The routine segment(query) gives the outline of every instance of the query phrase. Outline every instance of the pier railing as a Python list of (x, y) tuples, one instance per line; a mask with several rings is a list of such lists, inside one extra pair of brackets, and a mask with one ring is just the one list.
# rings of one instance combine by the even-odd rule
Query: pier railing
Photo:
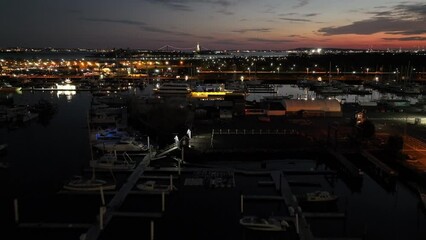
[(292, 129), (212, 129), (212, 135), (263, 135), (261, 134), (268, 135), (305, 135), (305, 133), (298, 130)]
[(156, 157), (160, 157), (167, 154), (168, 153), (172, 151), (174, 151), (174, 150), (179, 148), (178, 143), (174, 143), (169, 145), (157, 152)]

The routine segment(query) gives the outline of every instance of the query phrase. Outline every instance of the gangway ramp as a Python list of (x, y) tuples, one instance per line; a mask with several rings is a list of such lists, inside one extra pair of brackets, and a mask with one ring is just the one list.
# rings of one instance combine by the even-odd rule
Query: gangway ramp
[(155, 158), (158, 158), (164, 156), (173, 151), (177, 149), (179, 149), (179, 148), (177, 143), (172, 143), (174, 144), (171, 144), (167, 146), (163, 149), (159, 151), (156, 153)]

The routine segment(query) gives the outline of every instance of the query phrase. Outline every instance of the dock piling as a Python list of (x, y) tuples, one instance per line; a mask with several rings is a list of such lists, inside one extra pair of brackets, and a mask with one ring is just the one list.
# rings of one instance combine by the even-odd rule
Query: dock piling
[(14, 209), (15, 223), (19, 223), (19, 216), (18, 205), (18, 201), (15, 197), (14, 202)]
[(244, 197), (241, 193), (240, 202), (240, 212), (243, 213), (244, 211)]
[(150, 225), (150, 240), (154, 240), (154, 221), (151, 220)]
[(299, 234), (299, 218), (298, 220), (299, 216), (298, 218), (298, 213), (296, 213), (295, 216), (296, 230), (297, 234)]
[(99, 224), (100, 230), (103, 230), (104, 220), (104, 215), (106, 211), (106, 207), (105, 206), (101, 206), (100, 208), (99, 219)]
[(102, 206), (105, 206), (105, 200), (103, 188), (104, 187), (100, 186), (100, 192), (101, 198)]
[(162, 212), (166, 211), (165, 210), (165, 192), (163, 192), (161, 193), (162, 199)]

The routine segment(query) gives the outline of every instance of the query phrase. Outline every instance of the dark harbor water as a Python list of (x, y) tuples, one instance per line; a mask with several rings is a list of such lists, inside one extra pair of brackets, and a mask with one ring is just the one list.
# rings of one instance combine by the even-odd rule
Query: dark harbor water
[[(8, 153), (2, 156), (0, 161), (9, 163), (8, 169), (0, 169), (1, 211), (0, 223), (13, 231), (13, 199), (22, 199), (22, 207), (20, 211), (22, 218), (36, 221), (41, 216), (47, 215), (60, 221), (81, 220), (94, 224), (98, 208), (89, 206), (96, 206), (100, 203), (99, 195), (87, 198), (69, 197), (57, 193), (68, 179), (74, 175), (79, 175), (90, 159), (90, 153), (88, 141), (87, 114), (92, 96), (90, 92), (78, 92), (71, 96), (48, 92), (24, 93), (13, 95), (14, 104), (34, 104), (43, 98), (58, 105), (58, 111), (49, 119), (42, 121), (37, 120), (11, 128), (0, 127), (0, 143), (8, 143)], [(354, 238), (403, 240), (407, 239), (426, 240), (426, 211), (422, 205), (417, 193), (411, 189), (402, 178), (390, 187), (377, 180), (365, 171), (361, 184), (357, 187), (353, 187), (345, 180), (339, 177), (332, 179), (319, 175), (290, 175), (288, 181), (314, 182), (320, 184), (322, 188), (331, 191), (340, 196), (338, 203), (332, 207), (345, 214), (346, 218), (328, 219), (310, 219), (309, 221), (313, 234), (318, 237), (350, 237)], [(176, 233), (191, 231), (193, 237), (202, 236), (201, 232), (213, 229), (214, 224), (224, 219), (234, 219), (238, 204), (225, 205), (220, 209), (212, 209), (208, 216), (198, 211), (199, 200), (205, 205), (215, 202), (215, 193), (206, 192), (205, 199), (197, 199), (198, 195), (187, 194), (186, 205), (192, 212), (182, 212), (178, 209), (171, 210), (179, 216), (187, 215), (208, 218), (204, 223), (212, 226), (203, 226), (203, 222), (196, 219), (189, 220), (196, 227), (189, 229), (179, 229), (180, 223), (175, 226)], [(325, 169), (331, 169), (326, 165), (327, 159), (288, 159), (284, 156), (281, 158), (241, 159), (244, 163), (235, 162), (231, 165), (239, 169), (260, 169), (260, 162), (267, 161), (266, 169)], [(209, 239), (220, 237), (224, 239), (265, 239), (261, 235), (236, 234), (231, 230), (240, 225), (226, 226), (219, 224), (222, 229), (216, 229)], [(270, 204), (266, 206), (258, 206), (255, 202), (247, 205), (249, 214), (263, 211), (276, 213), (282, 211), (281, 206)], [(250, 191), (251, 180), (240, 175), (237, 180), (241, 185), (242, 191)], [(296, 194), (317, 189), (315, 186), (296, 186), (291, 188)], [(76, 231), (58, 239), (78, 239), (80, 232)], [(162, 239), (170, 239), (177, 236), (172, 233), (161, 233)], [(140, 239), (148, 239), (149, 235), (145, 234)], [(230, 232), (230, 236), (224, 237), (226, 232)], [(182, 217), (176, 221), (185, 221)], [(264, 193), (270, 194), (270, 189)], [(312, 210), (307, 206), (306, 211)]]

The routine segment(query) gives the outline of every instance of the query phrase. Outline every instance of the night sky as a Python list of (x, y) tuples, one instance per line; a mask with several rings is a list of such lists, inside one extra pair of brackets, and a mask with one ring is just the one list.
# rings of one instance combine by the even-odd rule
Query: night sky
[(248, 49), (283, 50), (301, 47), (379, 49), (393, 48), (414, 49), (426, 47), (426, 1), (352, 0), (176, 0), (77, 0), (72, 1), (58, 0), (1, 0), (0, 5), (0, 48), (13, 47), (98, 48), (119, 48), (158, 49), (165, 45), (171, 45), (182, 49), (193, 48), (199, 42), (203, 49)]

